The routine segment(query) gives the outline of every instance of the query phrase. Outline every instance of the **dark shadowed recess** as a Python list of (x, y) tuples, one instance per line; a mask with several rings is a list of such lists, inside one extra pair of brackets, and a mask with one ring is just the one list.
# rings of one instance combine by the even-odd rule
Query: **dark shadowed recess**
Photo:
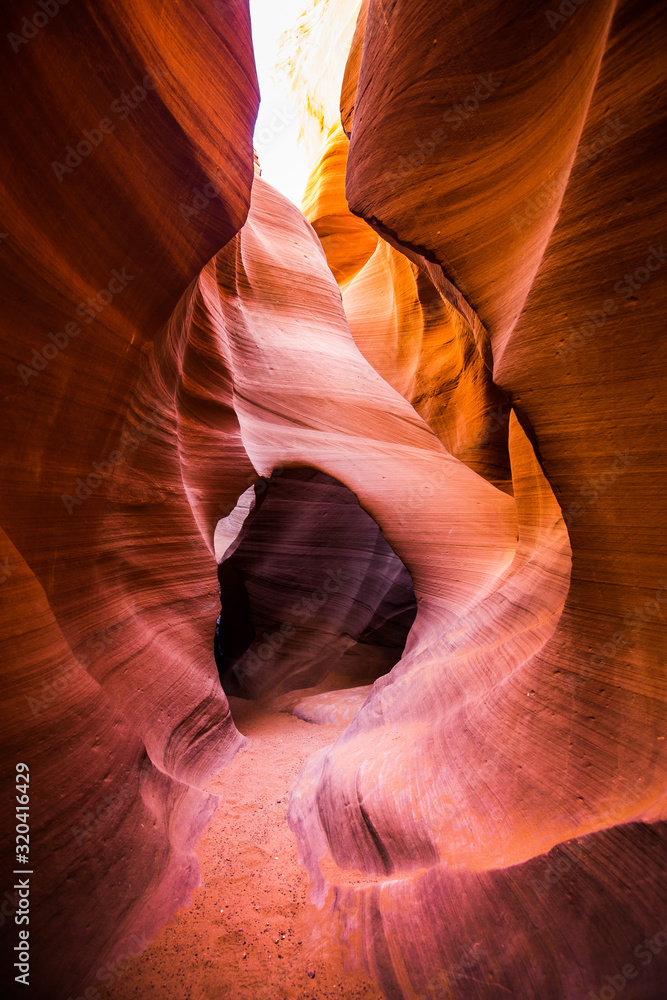
[(322, 685), (332, 689), (370, 684), (399, 661), (417, 610), (412, 580), (407, 569), (380, 532), (379, 526), (344, 484), (313, 468), (293, 468), (275, 471), (271, 478), (255, 484), (254, 506), (218, 568), (222, 612), (215, 633), (215, 655), (222, 686), (228, 695), (257, 699)]

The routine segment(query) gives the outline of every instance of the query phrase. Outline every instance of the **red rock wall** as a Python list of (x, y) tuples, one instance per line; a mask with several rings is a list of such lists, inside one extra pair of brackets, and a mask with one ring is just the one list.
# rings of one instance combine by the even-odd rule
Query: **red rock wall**
[[(553, 22), (542, 6), (370, 1), (363, 7), (343, 89), (343, 122), (352, 139), (333, 133), (306, 198), (310, 227), (299, 211), (259, 179), (252, 183), (251, 134), (257, 99), (246, 9), (243, 5), (68, 4), (18, 49), (4, 79), (8, 125), (3, 153), (6, 334), (3, 341), (4, 441), (2, 628), (7, 697), (2, 739), (8, 784), (17, 758), (30, 764), (35, 863), (43, 866), (33, 895), (36, 995), (66, 997), (167, 920), (197, 879), (191, 848), (217, 803), (199, 787), (241, 744), (218, 681), (210, 645), (218, 605), (212, 533), (251, 479), (278, 468), (313, 467), (351, 489), (412, 576), (419, 610), (402, 661), (382, 678), (337, 744), (310, 759), (291, 798), (290, 817), (326, 928), (351, 961), (367, 964), (389, 997), (586, 997), (638, 956), (635, 948), (665, 926), (664, 502), (660, 485), (664, 371), (657, 348), (663, 313), (662, 200), (655, 182), (665, 82), (655, 8), (590, 0)], [(665, 966), (656, 954), (624, 988), (624, 996), (657, 1000)], [(23, 9), (5, 7), (6, 33), (21, 29)], [(489, 407), (499, 407), (498, 431), (487, 435)], [(154, 91), (142, 85), (159, 65)]]
[[(24, 761), (30, 766), (31, 890), (32, 996), (67, 997), (127, 951), (135, 951), (188, 897), (199, 875), (192, 847), (217, 801), (196, 786), (241, 746), (209, 652), (217, 600), (212, 533), (202, 538), (193, 480), (186, 473), (189, 451), (205, 436), (196, 425), (207, 405), (187, 382), (187, 345), (173, 340), (162, 346), (161, 391), (149, 399), (138, 385), (141, 371), (153, 365), (152, 344), (189, 283), (207, 261), (245, 222), (253, 177), (252, 132), (258, 99), (247, 4), (132, 2), (66, 4), (51, 15), (12, 0), (3, 5), (2, 290), (4, 318), (1, 367), (3, 405), (2, 578), (0, 589), (5, 697), (2, 728), (3, 796), (13, 806), (14, 765)], [(12, 895), (14, 823), (3, 834), (2, 890)], [(215, 472), (223, 504), (244, 489), (221, 463)], [(13, 899), (3, 913), (2, 946), (17, 943)]]
[[(604, 987), (628, 960), (636, 965), (625, 996), (659, 997), (665, 960), (639, 964), (636, 948), (665, 926), (665, 755), (664, 504), (660, 482), (665, 366), (656, 361), (664, 306), (664, 201), (657, 183), (664, 115), (664, 34), (647, 5), (591, 3), (548, 12), (541, 6), (368, 2), (353, 48), (343, 89), (343, 122), (351, 135), (345, 187), (351, 210), (429, 275), (445, 300), (466, 319), (497, 386), (511, 402), (510, 455), (520, 543), (510, 572), (452, 628), (420, 613), (401, 664), (376, 684), (371, 697), (335, 747), (309, 762), (292, 801), (291, 820), (323, 899), (329, 891), (341, 941), (352, 957), (361, 953), (391, 997), (583, 997)], [(401, 283), (388, 267), (368, 277), (369, 309), (340, 264), (336, 245), (336, 268), (355, 336), (386, 365), (386, 343), (395, 341), (396, 313), (378, 306)], [(410, 399), (412, 359), (393, 351), (386, 376)], [(566, 528), (572, 545), (572, 574), (569, 580)], [(377, 877), (360, 889), (357, 871)], [(328, 253), (329, 229), (320, 230)]]
[(364, 222), (350, 213), (344, 190), (349, 141), (340, 128), (332, 132), (309, 181), (303, 205), (304, 212), (318, 234), (341, 289), (346, 316), (357, 346), (381, 375), (409, 401), (432, 428), (450, 453), (505, 492), (512, 492), (507, 439), (510, 409), (506, 395), (495, 385), (481, 354), (472, 325), (439, 291), (427, 270), (382, 239)]

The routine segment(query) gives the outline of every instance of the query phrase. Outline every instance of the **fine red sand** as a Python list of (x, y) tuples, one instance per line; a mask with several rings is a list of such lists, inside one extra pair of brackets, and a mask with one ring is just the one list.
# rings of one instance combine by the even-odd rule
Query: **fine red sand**
[(133, 959), (99, 995), (106, 1000), (287, 1000), (325, 1000), (343, 997), (347, 1000), (382, 1000), (382, 996), (360, 973), (345, 973), (339, 961), (327, 953), (326, 943), (309, 940), (313, 909), (307, 902), (308, 876), (297, 860), (296, 840), (284, 820), (290, 791), (307, 757), (336, 739), (344, 725), (313, 725), (287, 714), (279, 714), (233, 697), (230, 702), (237, 727), (250, 741), (227, 767), (212, 778), (206, 789), (222, 797), (215, 816), (196, 847), (201, 869), (202, 885), (194, 891), (192, 906), (180, 909), (144, 952)]

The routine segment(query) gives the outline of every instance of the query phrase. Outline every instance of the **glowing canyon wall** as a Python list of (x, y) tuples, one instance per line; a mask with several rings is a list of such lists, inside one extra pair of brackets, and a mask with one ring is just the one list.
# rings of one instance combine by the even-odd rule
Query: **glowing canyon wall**
[[(32, 780), (30, 799), (31, 860), (36, 870), (31, 887), (32, 992), (36, 996), (67, 997), (119, 955), (150, 937), (189, 896), (199, 874), (192, 846), (211, 816), (217, 800), (197, 787), (241, 745), (211, 658), (211, 634), (217, 600), (212, 536), (202, 536), (194, 499), (207, 455), (196, 407), (206, 407), (188, 383), (187, 344), (168, 342), (161, 331), (188, 285), (214, 253), (242, 227), (248, 212), (253, 175), (252, 134), (258, 99), (247, 6), (235, 3), (223, 15), (215, 4), (75, 3), (62, 7), (40, 28), (25, 23), (25, 4), (3, 5), (3, 257), (3, 437), (2, 542), (3, 786), (13, 814), (15, 763), (28, 763)], [(214, 463), (216, 503), (234, 502), (252, 466), (237, 461), (233, 412), (224, 415), (230, 459)], [(3, 948), (15, 945), (14, 823), (3, 835)], [(158, 410), (141, 388), (140, 375), (168, 352)], [(186, 471), (192, 447), (200, 451), (192, 480)]]
[[(246, 3), (83, 3), (64, 6), (33, 34), (14, 0), (2, 9), (10, 55), (3, 70), (4, 433), (2, 509), (3, 785), (11, 802), (17, 761), (30, 766), (32, 847), (44, 873), (32, 887), (35, 995), (66, 1000), (132, 940), (148, 940), (188, 898), (199, 874), (192, 848), (218, 803), (201, 785), (241, 747), (213, 657), (213, 626), (220, 607), (213, 533), (251, 482), (285, 469), (243, 525), (225, 571), (249, 580), (250, 654), (287, 622), (267, 672), (236, 675), (245, 697), (281, 696), (295, 688), (363, 686), (354, 717), (336, 743), (308, 760), (288, 810), (322, 927), (351, 964), (364, 964), (389, 998), (589, 998), (631, 961), (642, 973), (625, 981), (623, 996), (657, 1000), (667, 975), (664, 954), (641, 964), (635, 948), (667, 926), (664, 460), (665, 366), (659, 350), (665, 308), (664, 199), (657, 181), (664, 124), (664, 30), (655, 5), (594, 0), (551, 9), (535, 4), (367, 0), (361, 7), (341, 93), (341, 127), (333, 127), (306, 189), (302, 213), (254, 173), (252, 134), (258, 99)], [(316, 622), (289, 620), (290, 595), (303, 576), (312, 590), (327, 559), (340, 576)], [(397, 614), (409, 629), (401, 661), (378, 636)], [(2, 852), (10, 897), (15, 860), (13, 831)], [(322, 525), (347, 539), (323, 554)]]

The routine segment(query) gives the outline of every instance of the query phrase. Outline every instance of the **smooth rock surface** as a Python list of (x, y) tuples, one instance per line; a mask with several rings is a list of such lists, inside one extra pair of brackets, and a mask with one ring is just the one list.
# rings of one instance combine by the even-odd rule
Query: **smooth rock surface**
[[(3, 333), (0, 363), (4, 487), (0, 501), (4, 564), (0, 585), (3, 678), (3, 799), (13, 816), (15, 762), (30, 766), (31, 974), (28, 990), (7, 973), (8, 987), (48, 1000), (78, 996), (86, 984), (99, 983), (114, 956), (142, 947), (178, 907), (188, 902), (199, 875), (193, 845), (211, 817), (217, 800), (200, 785), (241, 747), (210, 653), (217, 594), (212, 531), (202, 537), (179, 456), (179, 425), (192, 419), (182, 381), (186, 343), (169, 343), (160, 400), (147, 401), (138, 385), (142, 368), (152, 364), (152, 346), (190, 281), (245, 222), (253, 177), (252, 134), (258, 99), (247, 5), (80, 2), (46, 5), (54, 14), (11, 0), (2, 7), (2, 266)], [(3, 822), (2, 880), (12, 899), (14, 827)], [(17, 940), (13, 901), (7, 904), (1, 944), (9, 953)], [(245, 486), (223, 472), (218, 504), (235, 499)]]
[[(317, 733), (286, 810), (312, 884), (309, 914), (333, 970), (359, 968), (359, 995), (372, 995), (367, 973), (391, 1000), (589, 1000), (615, 991), (635, 1000), (659, 1000), (667, 974), (667, 866), (664, 427), (665, 201), (658, 181), (664, 132), (665, 28), (652, 4), (591, 0), (556, 13), (537, 4), (367, 0), (361, 7), (342, 92), (342, 129), (331, 129), (300, 211), (255, 175), (251, 139), (258, 100), (246, 4), (71, 4), (14, 46), (26, 11), (13, 0), (5, 6), (3, 226), (5, 325), (0, 372), (5, 406), (0, 591), (4, 678), (2, 739), (5, 801), (13, 803), (14, 763), (25, 760), (31, 768), (31, 857), (40, 876), (32, 888), (35, 995), (63, 1000), (95, 983), (123, 951), (141, 949), (190, 897), (199, 875), (193, 845), (213, 816), (219, 791), (208, 783), (243, 747), (212, 658), (219, 580), (234, 589), (234, 559), (246, 575), (253, 630), (285, 623), (299, 579), (312, 591), (327, 543), (360, 571), (291, 640), (243, 693), (321, 725), (351, 720), (327, 742)], [(407, 610), (409, 576), (418, 610), (404, 649), (364, 642), (393, 622), (387, 604)], [(247, 488), (287, 469), (282, 489), (217, 530)], [(3, 872), (13, 870), (13, 834), (3, 838)], [(309, 476), (322, 495), (287, 494)], [(215, 995), (219, 981), (202, 976), (196, 988)], [(337, 504), (355, 512), (348, 521), (331, 513)]]

